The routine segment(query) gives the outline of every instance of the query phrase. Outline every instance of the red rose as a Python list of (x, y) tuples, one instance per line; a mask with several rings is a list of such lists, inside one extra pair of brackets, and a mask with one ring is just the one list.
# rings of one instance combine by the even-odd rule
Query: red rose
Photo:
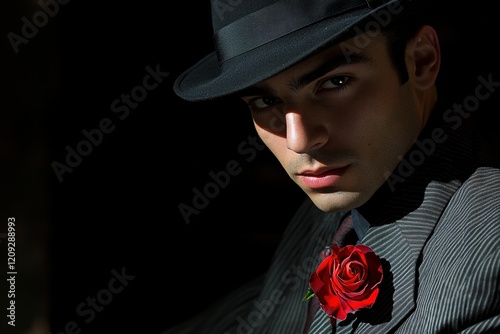
[(369, 308), (374, 304), (379, 292), (379, 285), (383, 277), (383, 271), (379, 256), (375, 253), (368, 246), (362, 245), (348, 245), (343, 248), (334, 243), (331, 247), (332, 253), (321, 262), (317, 269), (310, 277), (310, 287), (317, 296), (320, 302), (321, 307), (328, 316), (342, 321), (346, 319), (348, 313), (353, 313), (363, 308)]

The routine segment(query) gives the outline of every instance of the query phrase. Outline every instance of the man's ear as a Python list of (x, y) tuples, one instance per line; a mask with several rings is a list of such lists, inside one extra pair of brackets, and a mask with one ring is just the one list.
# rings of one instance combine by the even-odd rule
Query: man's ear
[(406, 52), (406, 58), (407, 66), (411, 80), (413, 81), (417, 89), (424, 90), (434, 85), (440, 68), (441, 58), (440, 45), (437, 33), (433, 27), (424, 24), (416, 33), (407, 45)]

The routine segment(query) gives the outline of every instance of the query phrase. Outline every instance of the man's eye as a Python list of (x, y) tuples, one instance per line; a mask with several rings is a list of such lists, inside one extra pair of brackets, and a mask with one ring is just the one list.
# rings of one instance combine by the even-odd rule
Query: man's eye
[(254, 99), (251, 103), (251, 105), (255, 108), (260, 109), (264, 109), (269, 107), (275, 104), (276, 102), (276, 98), (270, 97), (261, 97)]
[(348, 82), (350, 78), (349, 77), (344, 75), (339, 75), (341, 76), (337, 76), (330, 78), (323, 82), (321, 86), (322, 89), (335, 89), (340, 88)]

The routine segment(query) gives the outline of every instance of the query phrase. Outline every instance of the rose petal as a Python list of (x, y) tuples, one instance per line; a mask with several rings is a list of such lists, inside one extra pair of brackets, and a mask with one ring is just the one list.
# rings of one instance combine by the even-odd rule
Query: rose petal
[(371, 307), (375, 302), (379, 293), (379, 285), (383, 278), (383, 272), (379, 257), (368, 246), (362, 245), (348, 245), (343, 248), (334, 243), (331, 247), (331, 255), (327, 256), (320, 264), (317, 269), (310, 277), (310, 286), (318, 298), (323, 311), (330, 316), (340, 320), (346, 319), (347, 314), (357, 312), (359, 309)]
[(341, 305), (341, 301), (337, 296), (333, 295), (332, 296), (328, 296), (328, 298), (322, 302), (320, 300), (320, 306), (324, 312), (328, 315), (333, 317), (339, 320), (344, 320), (347, 318), (347, 314), (344, 309), (343, 305)]
[(378, 296), (379, 290), (380, 289), (376, 288), (372, 290), (368, 290), (371, 292), (365, 296), (362, 300), (349, 299), (348, 302), (350, 307), (354, 310), (359, 310), (363, 308), (371, 308), (375, 302)]

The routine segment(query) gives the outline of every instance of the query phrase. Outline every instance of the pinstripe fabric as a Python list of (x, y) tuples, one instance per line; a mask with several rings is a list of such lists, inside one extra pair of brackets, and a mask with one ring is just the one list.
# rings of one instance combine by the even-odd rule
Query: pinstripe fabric
[[(258, 280), (229, 295), (200, 317), (162, 333), (165, 334), (186, 334), (190, 333), (205, 334), (262, 333), (285, 334), (301, 334), (305, 324), (307, 313), (307, 302), (303, 301), (303, 297), (307, 289), (309, 276), (319, 263), (318, 255), (329, 242), (340, 222), (341, 215), (325, 214), (315, 207), (310, 201), (306, 200), (300, 207), (284, 233), (280, 244), (274, 256), (269, 270), (261, 287)], [(252, 298), (241, 299), (240, 294), (246, 295), (246, 291), (257, 291), (261, 288), (260, 294), (255, 293)], [(234, 314), (235, 310), (241, 311), (238, 315)]]
[[(454, 334), (500, 334), (500, 169), (489, 160), (489, 152), (481, 149), (478, 139), (467, 131), (465, 125), (456, 130), (448, 129), (446, 123), (435, 123), (436, 117), (419, 139), (424, 140), (434, 128), (445, 129), (447, 138), (411, 175), (398, 184), (394, 192), (385, 189), (378, 213), (368, 220), (372, 225), (361, 241), (373, 249), (382, 259), (384, 275), (378, 300), (371, 309), (358, 312), (333, 328), (325, 314), (319, 309), (310, 328), (309, 334), (343, 333)], [(241, 291), (231, 295), (219, 305), (219, 309), (212, 308), (196, 326), (188, 331), (168, 331), (163, 334), (183, 333), (212, 334), (302, 334), (307, 312), (307, 303), (302, 301), (310, 273), (316, 268), (317, 260), (312, 254), (318, 254), (330, 235), (334, 234), (343, 213), (322, 213), (307, 199), (290, 223), (278, 248), (267, 276), (255, 284), (256, 288), (244, 298), (240, 297)]]

